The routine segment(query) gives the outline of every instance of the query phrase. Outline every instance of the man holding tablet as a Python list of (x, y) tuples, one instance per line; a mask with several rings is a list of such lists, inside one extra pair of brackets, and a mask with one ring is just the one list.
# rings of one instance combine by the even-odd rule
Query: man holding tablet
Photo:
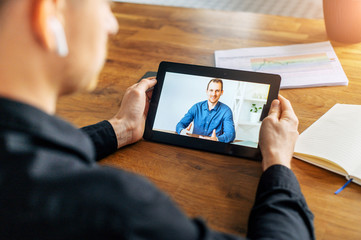
[[(117, 33), (118, 24), (109, 7), (110, 0), (0, 0), (0, 198), (0, 239), (77, 239), (86, 240), (93, 239), (216, 240), (239, 240), (243, 237), (213, 231), (201, 220), (188, 218), (170, 198), (145, 178), (123, 170), (97, 164), (97, 161), (126, 145), (137, 142), (142, 138), (147, 110), (149, 105), (149, 90), (157, 83), (154, 78), (144, 79), (126, 90), (119, 111), (110, 120), (80, 129), (55, 116), (57, 99), (61, 96), (87, 89), (94, 89), (97, 77), (104, 63), (108, 35)], [(313, 226), (313, 217), (306, 204), (295, 176), (290, 169), (292, 154), (298, 134), (297, 129), (298, 123), (289, 101), (281, 97), (272, 104), (269, 116), (263, 120), (260, 136), (260, 146), (263, 157), (263, 170), (253, 208), (250, 215), (247, 234), (250, 239), (314, 239)]]
[[(211, 79), (207, 86), (206, 92), (208, 100), (194, 104), (176, 126), (177, 133), (182, 135), (193, 134), (199, 135), (200, 138), (228, 143), (232, 142), (235, 138), (235, 131), (232, 110), (225, 104), (218, 101), (223, 94), (223, 81), (220, 79)], [(192, 134), (188, 129), (188, 126), (193, 123), (193, 130)]]

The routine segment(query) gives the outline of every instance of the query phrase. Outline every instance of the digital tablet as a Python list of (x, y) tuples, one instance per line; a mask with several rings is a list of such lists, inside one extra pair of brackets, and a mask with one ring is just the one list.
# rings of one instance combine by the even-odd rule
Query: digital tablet
[(281, 79), (279, 75), (219, 68), (168, 62), (161, 62), (157, 74), (157, 83), (154, 88), (145, 127), (144, 138), (147, 140), (176, 145), (184, 147), (253, 159), (261, 160), (261, 154), (259, 148), (259, 133), (262, 121), (267, 115), (272, 101), (278, 97)]

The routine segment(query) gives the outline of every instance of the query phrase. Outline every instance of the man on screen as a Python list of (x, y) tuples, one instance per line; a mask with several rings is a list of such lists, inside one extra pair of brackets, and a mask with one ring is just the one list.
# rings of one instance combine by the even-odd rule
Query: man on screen
[(232, 142), (235, 138), (235, 131), (232, 112), (230, 108), (225, 104), (218, 101), (223, 94), (223, 81), (217, 78), (209, 81), (206, 92), (208, 100), (194, 104), (176, 126), (177, 133), (183, 135), (191, 134), (189, 129), (193, 120), (193, 134), (200, 135), (200, 138), (228, 143)]

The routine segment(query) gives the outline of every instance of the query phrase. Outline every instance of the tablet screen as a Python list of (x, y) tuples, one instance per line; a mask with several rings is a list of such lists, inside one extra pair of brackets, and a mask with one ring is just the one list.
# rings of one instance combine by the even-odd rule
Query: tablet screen
[(261, 123), (260, 118), (268, 97), (270, 88), (269, 84), (258, 83), (192, 75), (186, 74), (167, 72), (164, 79), (163, 88), (161, 93), (153, 127), (153, 131), (161, 131), (173, 134), (181, 134), (185, 136), (200, 138), (228, 143), (256, 148), (258, 147), (259, 133)]
[(247, 152), (254, 156), (258, 153), (259, 133), (262, 119), (267, 115), (270, 103), (278, 95), (279, 83), (279, 76), (239, 71), (180, 64), (170, 63), (171, 67), (160, 68), (158, 72), (158, 87), (154, 92), (149, 116), (153, 121), (147, 121), (148, 138), (174, 144), (202, 149), (224, 153), (241, 156)]

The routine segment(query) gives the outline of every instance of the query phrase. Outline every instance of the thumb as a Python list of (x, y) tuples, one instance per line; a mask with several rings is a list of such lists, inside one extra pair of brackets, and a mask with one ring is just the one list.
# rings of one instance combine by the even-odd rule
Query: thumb
[(216, 129), (214, 129), (212, 133), (212, 137), (216, 137)]
[(269, 115), (268, 116), (270, 117), (274, 117), (278, 119), (279, 119), (281, 115), (281, 111), (280, 102), (278, 99), (277, 99), (273, 100), (273, 101), (271, 105), (271, 107), (269, 111)]
[(157, 82), (158, 81), (154, 78), (145, 78), (147, 79), (142, 79), (137, 85), (137, 87), (142, 91), (140, 92), (145, 92), (151, 88), (154, 87)]

